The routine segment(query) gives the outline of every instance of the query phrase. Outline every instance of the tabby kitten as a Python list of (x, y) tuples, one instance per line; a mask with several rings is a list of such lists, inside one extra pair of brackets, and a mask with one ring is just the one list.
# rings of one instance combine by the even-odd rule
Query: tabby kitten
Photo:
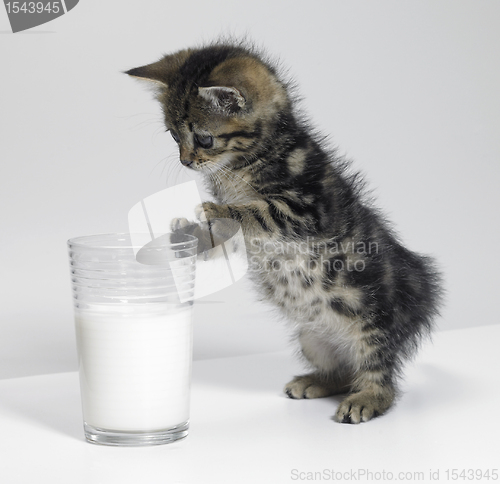
[[(252, 48), (241, 44), (228, 42), (179, 51), (152, 64), (129, 70), (126, 74), (155, 82), (167, 129), (179, 146), (181, 164), (202, 174), (216, 202), (204, 202), (196, 214), (200, 219), (205, 215), (210, 225), (218, 219), (232, 219), (241, 224), (246, 242), (252, 277), (265, 299), (277, 306), (291, 323), (303, 355), (313, 369), (311, 373), (295, 377), (283, 389), (291, 399), (316, 398), (347, 392), (336, 412), (335, 421), (347, 423), (365, 422), (385, 412), (394, 401), (397, 391), (396, 382), (404, 361), (414, 353), (422, 337), (431, 331), (433, 318), (437, 315), (440, 298), (439, 276), (430, 260), (404, 248), (380, 215), (361, 195), (359, 177), (348, 175), (345, 162), (324, 147), (323, 142), (298, 113), (288, 85), (281, 79), (275, 67)], [(178, 221), (177, 229), (187, 224)]]

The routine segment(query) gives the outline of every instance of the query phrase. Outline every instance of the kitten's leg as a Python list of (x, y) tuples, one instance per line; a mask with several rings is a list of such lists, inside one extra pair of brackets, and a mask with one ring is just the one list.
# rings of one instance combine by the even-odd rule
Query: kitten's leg
[(309, 398), (319, 398), (341, 393), (347, 393), (351, 387), (352, 381), (352, 377), (349, 373), (343, 361), (339, 352), (336, 352), (334, 347), (326, 342), (322, 331), (317, 332), (313, 329), (303, 329), (298, 335), (298, 340), (301, 347), (302, 355), (318, 370), (306, 375), (297, 376), (285, 386), (284, 391), (290, 398), (298, 399)]
[(357, 424), (361, 422), (366, 422), (379, 415), (382, 415), (392, 404), (395, 398), (396, 390), (392, 382), (392, 371), (388, 368), (372, 369), (377, 367), (372, 361), (369, 366), (366, 365), (358, 371), (350, 394), (340, 404), (334, 417), (337, 422)]
[[(385, 412), (391, 405), (395, 397), (395, 388), (393, 384), (393, 374), (397, 361), (394, 357), (394, 352), (382, 344), (383, 336), (377, 332), (355, 332), (350, 339), (351, 343), (348, 349), (343, 344), (336, 348), (332, 341), (328, 342), (323, 332), (311, 329), (302, 331), (298, 338), (302, 349), (303, 356), (313, 365), (320, 370), (316, 373), (296, 378), (285, 387), (285, 392), (292, 398), (316, 398), (311, 395), (324, 396), (350, 391), (349, 395), (341, 402), (334, 418), (340, 423), (356, 423), (365, 422)], [(327, 376), (322, 378), (317, 375)]]
[(284, 391), (291, 399), (306, 399), (327, 397), (328, 396), (347, 392), (349, 388), (349, 384), (347, 378), (337, 377), (332, 376), (328, 377), (318, 372), (314, 372), (306, 375), (297, 376), (291, 381), (284, 386)]
[[(195, 208), (195, 216), (201, 221), (216, 219), (230, 219), (234, 220), (240, 224), (246, 237), (258, 237), (265, 236), (270, 238), (285, 233), (292, 233), (299, 227), (306, 228), (308, 223), (310, 222), (308, 217), (303, 215), (297, 215), (291, 206), (283, 202), (279, 202), (264, 198), (259, 200), (254, 200), (246, 204), (240, 205), (233, 204), (227, 205), (222, 205), (211, 202), (205, 202)], [(303, 207), (302, 211), (307, 210)]]

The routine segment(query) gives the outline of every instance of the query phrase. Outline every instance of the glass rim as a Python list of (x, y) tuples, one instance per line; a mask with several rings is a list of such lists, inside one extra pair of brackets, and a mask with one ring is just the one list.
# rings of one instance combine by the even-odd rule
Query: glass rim
[[(145, 244), (133, 244), (131, 238), (131, 233), (103, 233), (101, 234), (97, 234), (73, 237), (67, 240), (67, 245), (77, 247), (93, 249), (141, 249)], [(187, 234), (179, 234), (185, 238), (183, 241), (179, 242), (164, 244), (165, 247), (169, 247), (173, 249), (177, 248), (181, 248), (183, 249), (196, 247), (198, 242), (197, 237)], [(114, 237), (117, 239), (120, 237), (127, 237), (130, 241), (127, 245), (111, 244), (94, 244), (84, 243), (84, 241), (89, 241), (94, 238), (98, 238), (100, 237)], [(150, 234), (144, 233), (138, 233), (135, 235), (145, 236)], [(159, 238), (171, 234), (171, 232), (160, 235), (162, 236), (156, 238)]]

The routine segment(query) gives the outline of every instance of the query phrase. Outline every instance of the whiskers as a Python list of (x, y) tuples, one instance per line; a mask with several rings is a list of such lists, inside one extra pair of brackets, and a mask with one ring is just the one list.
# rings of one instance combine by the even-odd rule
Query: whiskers
[(150, 174), (161, 164), (163, 164), (160, 174), (160, 178), (165, 177), (165, 184), (168, 186), (172, 186), (189, 181), (195, 178), (193, 172), (183, 167), (179, 160), (179, 157), (177, 153), (172, 153), (160, 160), (153, 168)]
[[(135, 122), (128, 127), (131, 132), (138, 131), (147, 127), (154, 125), (158, 126), (157, 130), (155, 130), (155, 135), (162, 131), (163, 131), (163, 120), (161, 116), (155, 115), (151, 113), (137, 113), (137, 114), (122, 116), (118, 118), (133, 121)], [(141, 122), (140, 118), (144, 118)]]

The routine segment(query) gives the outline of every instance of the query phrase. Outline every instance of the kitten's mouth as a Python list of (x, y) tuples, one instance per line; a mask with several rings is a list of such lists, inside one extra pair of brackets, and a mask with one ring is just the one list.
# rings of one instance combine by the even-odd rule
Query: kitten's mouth
[(221, 169), (223, 169), (222, 163), (220, 161), (209, 160), (211, 159), (203, 160), (191, 160), (185, 159), (187, 160), (180, 160), (181, 164), (185, 167), (198, 172), (206, 174), (212, 174), (217, 172)]
[(209, 165), (212, 164), (208, 161), (202, 160), (180, 160), (181, 164), (185, 167), (196, 171), (203, 171), (209, 169)]
[(181, 160), (182, 165), (185, 167), (195, 171), (206, 172), (208, 172), (212, 171), (211, 164), (212, 163), (201, 161), (183, 161)]

